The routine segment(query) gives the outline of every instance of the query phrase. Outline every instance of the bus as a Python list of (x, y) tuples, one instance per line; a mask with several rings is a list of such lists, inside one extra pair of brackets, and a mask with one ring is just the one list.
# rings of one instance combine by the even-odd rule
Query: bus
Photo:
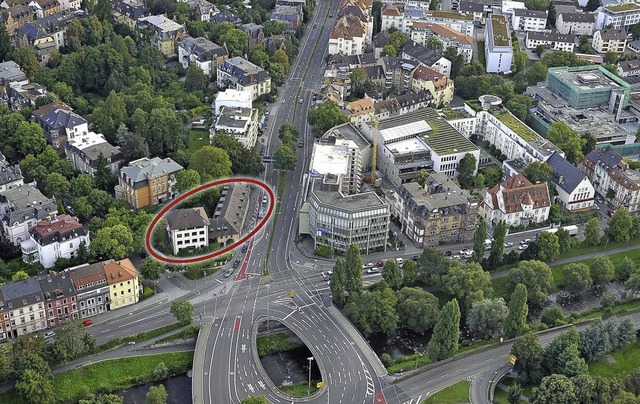
[[(577, 235), (578, 233), (578, 227), (575, 225), (571, 225), (562, 227), (561, 228), (569, 232), (569, 235), (573, 237)], [(541, 231), (543, 232), (551, 233), (553, 234), (557, 232), (560, 228), (550, 228), (552, 229), (547, 229)], [(537, 235), (541, 234), (541, 232)]]

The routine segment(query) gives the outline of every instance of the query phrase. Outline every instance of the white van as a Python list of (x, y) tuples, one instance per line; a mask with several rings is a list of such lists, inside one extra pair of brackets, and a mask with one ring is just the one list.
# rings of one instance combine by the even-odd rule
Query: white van
[(51, 338), (55, 336), (55, 332), (53, 331), (49, 331), (45, 333), (44, 336), (45, 339)]
[(399, 257), (400, 258), (396, 258), (396, 264), (400, 266), (403, 265), (404, 262), (403, 258)]

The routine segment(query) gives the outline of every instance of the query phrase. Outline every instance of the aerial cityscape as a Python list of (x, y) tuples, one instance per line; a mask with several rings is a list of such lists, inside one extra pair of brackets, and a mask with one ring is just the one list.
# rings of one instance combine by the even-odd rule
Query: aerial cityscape
[(67, 404), (181, 403), (208, 404), (371, 404), (492, 403), (575, 404), (640, 402), (640, 103), (640, 0), (3, 0), (0, 7), (0, 403)]

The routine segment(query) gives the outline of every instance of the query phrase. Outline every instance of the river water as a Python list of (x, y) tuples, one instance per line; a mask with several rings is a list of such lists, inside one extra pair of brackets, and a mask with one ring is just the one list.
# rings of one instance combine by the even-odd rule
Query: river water
[[(173, 376), (161, 383), (164, 384), (168, 394), (168, 399), (167, 404), (192, 404), (192, 380), (188, 375)], [(124, 404), (145, 404), (146, 394), (151, 386), (161, 384), (159, 383), (150, 382), (143, 385), (136, 386), (124, 391), (119, 391), (114, 393), (124, 398)]]
[[(288, 384), (293, 384), (307, 381), (309, 376), (308, 371), (309, 362), (307, 358), (311, 357), (312, 355), (307, 346), (276, 354), (268, 355), (261, 358), (262, 365), (273, 383), (277, 386)], [(312, 362), (311, 376), (312, 380), (321, 380), (320, 373), (315, 361)]]

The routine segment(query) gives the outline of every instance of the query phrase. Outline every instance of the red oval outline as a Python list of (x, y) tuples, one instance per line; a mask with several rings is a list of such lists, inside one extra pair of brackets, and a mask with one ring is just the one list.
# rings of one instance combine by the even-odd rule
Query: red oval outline
[[(200, 186), (191, 190), (172, 201), (159, 212), (149, 225), (145, 237), (145, 245), (149, 254), (162, 262), (174, 264), (186, 264), (199, 262), (208, 260), (232, 250), (252, 237), (261, 229), (266, 225), (274, 210), (275, 195), (272, 189), (264, 182), (253, 178), (239, 177), (232, 177), (226, 179), (214, 181)], [(269, 194), (270, 200), (268, 211), (265, 216), (253, 230), (235, 243), (222, 249), (209, 254), (195, 257), (190, 257), (181, 259), (175, 258), (170, 258), (159, 254), (151, 245), (151, 234), (157, 223), (167, 212), (177, 204), (189, 197), (206, 189), (235, 182), (244, 182), (257, 185), (264, 189)]]

